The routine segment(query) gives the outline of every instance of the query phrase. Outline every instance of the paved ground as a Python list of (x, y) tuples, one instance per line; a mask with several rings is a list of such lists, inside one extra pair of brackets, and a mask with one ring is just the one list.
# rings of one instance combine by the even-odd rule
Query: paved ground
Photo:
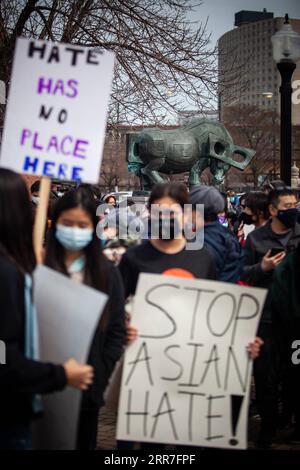
[[(102, 407), (99, 418), (98, 437), (98, 449), (112, 450), (116, 448), (115, 434), (116, 420), (116, 414)], [(293, 445), (285, 443), (291, 431), (289, 430), (287, 431), (280, 431), (276, 442), (273, 447), (274, 450), (296, 450), (300, 451), (300, 445)], [(249, 448), (251, 449), (255, 448), (254, 443), (258, 434), (259, 428), (259, 420), (257, 417), (249, 419)]]

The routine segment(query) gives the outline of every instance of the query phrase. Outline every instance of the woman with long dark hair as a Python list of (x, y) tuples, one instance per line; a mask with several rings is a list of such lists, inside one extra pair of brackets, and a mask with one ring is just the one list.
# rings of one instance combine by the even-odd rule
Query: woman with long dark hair
[(67, 362), (63, 366), (38, 362), (38, 332), (36, 314), (32, 300), (32, 282), (31, 275), (35, 267), (35, 259), (32, 241), (32, 230), (33, 226), (32, 213), (28, 190), (25, 183), (19, 175), (9, 170), (0, 168), (0, 336), (1, 344), (5, 346), (5, 361), (0, 361), (0, 449), (28, 449), (32, 447), (31, 439), (30, 422), (41, 409), (40, 398), (35, 394), (42, 394), (61, 390), (67, 385), (85, 390), (92, 380), (92, 368), (88, 366), (82, 366), (72, 359)]
[(53, 211), (52, 224), (49, 233), (45, 259), (45, 264), (78, 282), (86, 284), (107, 294), (109, 299), (94, 336), (89, 354), (88, 362), (94, 367), (95, 375), (93, 384), (83, 395), (79, 424), (78, 441), (78, 449), (94, 449), (96, 445), (97, 429), (99, 409), (103, 404), (103, 393), (116, 363), (123, 351), (123, 345), (125, 341), (125, 327), (124, 298), (122, 281), (116, 268), (102, 254), (100, 241), (96, 234), (97, 221), (95, 200), (83, 189), (68, 191), (56, 204)]

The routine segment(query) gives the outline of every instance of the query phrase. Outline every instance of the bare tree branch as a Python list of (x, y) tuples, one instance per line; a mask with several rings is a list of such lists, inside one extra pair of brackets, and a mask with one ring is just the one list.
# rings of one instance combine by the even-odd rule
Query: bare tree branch
[(19, 35), (36, 38), (68, 42), (82, 46), (97, 47), (113, 50), (116, 55), (115, 71), (109, 113), (109, 123), (113, 124), (121, 122), (130, 124), (148, 121), (157, 123), (190, 107), (201, 110), (210, 109), (216, 103), (217, 93), (217, 72), (216, 49), (211, 47), (206, 22), (198, 24), (189, 19), (196, 4), (191, 0), (19, 0), (1, 0), (0, 21), (5, 32), (0, 34), (0, 80), (9, 81), (15, 37)]

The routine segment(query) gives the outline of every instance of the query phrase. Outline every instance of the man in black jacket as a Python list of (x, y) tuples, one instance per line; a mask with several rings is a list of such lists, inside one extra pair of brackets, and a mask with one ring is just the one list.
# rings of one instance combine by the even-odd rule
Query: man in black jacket
[(225, 205), (225, 200), (219, 191), (213, 187), (200, 185), (193, 188), (189, 194), (189, 201), (193, 206), (193, 217), (198, 231), (198, 221), (201, 231), (203, 227), (202, 222), (197, 215), (196, 204), (204, 204), (204, 247), (208, 249), (215, 263), (217, 274), (217, 280), (225, 282), (235, 283), (239, 281), (243, 265), (243, 251), (236, 236), (227, 228), (222, 226), (218, 219), (218, 215), (224, 211)]
[[(282, 261), (289, 252), (295, 250), (300, 241), (300, 226), (297, 222), (299, 218), (296, 195), (288, 188), (273, 190), (269, 195), (269, 211), (272, 217), (266, 224), (250, 233), (247, 238), (245, 249), (244, 270), (242, 280), (253, 286), (267, 288), (271, 286), (274, 270)], [(260, 356), (254, 366), (254, 372), (257, 404), (261, 418), (261, 432), (259, 444), (264, 447), (269, 447), (276, 430), (276, 413), (277, 409), (276, 374), (271, 368), (270, 352), (271, 348), (271, 318), (270, 299), (268, 295), (264, 308), (258, 331), (258, 335), (265, 341)]]

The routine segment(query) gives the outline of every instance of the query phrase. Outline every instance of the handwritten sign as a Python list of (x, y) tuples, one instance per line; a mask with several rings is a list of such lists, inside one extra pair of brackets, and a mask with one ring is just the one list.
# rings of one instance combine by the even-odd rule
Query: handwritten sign
[(104, 50), (99, 52), (89, 48), (30, 39), (18, 38), (16, 46), (1, 152), (0, 165), (22, 173), (65, 180), (82, 181), (93, 183), (98, 181), (105, 135), (107, 110), (113, 72), (114, 54)]
[(125, 356), (118, 416), (117, 438), (123, 440), (228, 448), (247, 448), (247, 421), (252, 362), (246, 349), (248, 343), (254, 339), (266, 294), (266, 290), (210, 281), (187, 279), (143, 273), (139, 279), (134, 305), (132, 322), (139, 330), (139, 337), (127, 350)]

